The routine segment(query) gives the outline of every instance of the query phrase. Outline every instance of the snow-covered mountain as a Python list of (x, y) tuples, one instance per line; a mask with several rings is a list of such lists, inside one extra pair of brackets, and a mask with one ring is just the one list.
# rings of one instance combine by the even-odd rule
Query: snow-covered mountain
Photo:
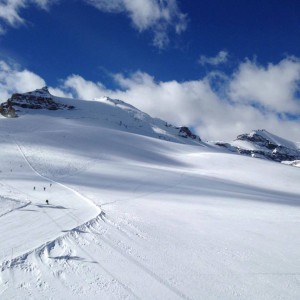
[(20, 94), (13, 94), (12, 97), (0, 105), (0, 111), (2, 115), (12, 117), (11, 113), (12, 107), (15, 112), (14, 117), (24, 114), (32, 113), (32, 109), (41, 110), (61, 110), (63, 109), (74, 110), (74, 103), (78, 112), (73, 112), (69, 114), (70, 118), (77, 116), (96, 119), (104, 126), (117, 126), (127, 131), (157, 138), (169, 141), (193, 144), (199, 144), (201, 141), (200, 137), (192, 133), (188, 127), (184, 126), (177, 127), (159, 119), (153, 118), (129, 104), (117, 99), (112, 99), (108, 97), (97, 98), (88, 103), (89, 109), (85, 116), (83, 111), (88, 104), (78, 100), (75, 105), (74, 100), (56, 97), (50, 94), (48, 88), (45, 87), (31, 92)]
[[(299, 275), (300, 263), (299, 259), (300, 239), (299, 225), (300, 211), (300, 173), (298, 168), (233, 153), (223, 148), (205, 143), (185, 128), (175, 127), (152, 117), (123, 102), (105, 97), (92, 101), (58, 98), (44, 89), (12, 97), (2, 111), (5, 116), (10, 109), (12, 118), (0, 117), (0, 299), (233, 299), (298, 299), (300, 294)], [(53, 104), (57, 109), (49, 109)]]
[(253, 157), (270, 159), (271, 160), (280, 162), (285, 161), (294, 161), (300, 159), (300, 149), (298, 144), (287, 140), (270, 133), (265, 130), (255, 130), (248, 134), (242, 134), (237, 137), (237, 139), (229, 143), (223, 142), (216, 142), (215, 144), (219, 146), (223, 147), (233, 152), (248, 155)]

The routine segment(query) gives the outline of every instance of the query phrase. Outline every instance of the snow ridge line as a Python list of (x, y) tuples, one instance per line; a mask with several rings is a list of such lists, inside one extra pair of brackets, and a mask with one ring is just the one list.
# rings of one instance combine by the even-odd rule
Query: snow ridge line
[[(78, 226), (74, 228), (68, 232), (58, 237), (53, 240), (47, 242), (38, 247), (31, 250), (13, 259), (4, 261), (0, 266), (0, 271), (2, 272), (6, 270), (6, 269), (10, 269), (18, 266), (19, 265), (24, 263), (27, 259), (29, 255), (34, 254), (38, 255), (48, 248), (53, 246), (57, 242), (61, 241), (68, 237), (72, 237), (73, 234), (77, 232), (83, 231), (84, 229), (93, 227), (93, 224), (98, 222), (98, 221), (102, 220), (102, 216), (103, 212), (101, 211), (98, 215), (85, 223)], [(129, 286), (128, 286), (121, 281), (95, 259), (88, 251), (84, 249), (78, 244), (76, 245), (91, 259), (98, 262), (100, 268), (104, 270), (107, 274), (111, 276), (126, 290), (135, 298), (140, 299)]]
[(1, 272), (7, 269), (9, 269), (23, 263), (27, 258), (29, 255), (39, 251), (41, 251), (48, 246), (65, 238), (72, 235), (74, 232), (88, 228), (99, 219), (101, 219), (101, 215), (103, 214), (102, 210), (95, 218), (93, 218), (82, 224), (69, 230), (68, 232), (61, 235), (52, 240), (46, 242), (41, 245), (26, 252), (11, 259), (8, 259), (4, 261), (0, 264), (0, 270)]
[[(108, 275), (112, 277), (126, 290), (135, 298), (138, 299), (142, 299), (136, 295), (134, 291), (127, 285), (124, 283), (110, 271), (105, 267), (96, 259), (93, 256), (89, 251), (84, 249), (79, 243), (76, 243), (76, 246), (80, 248), (91, 260), (96, 261), (101, 269), (105, 271)], [(99, 221), (103, 221), (103, 215), (105, 214), (104, 212), (100, 212), (100, 213), (97, 217), (92, 219), (91, 221), (86, 223), (85, 225), (80, 228), (82, 230), (88, 228), (90, 231), (90, 233), (94, 234), (92, 229), (94, 225), (95, 223), (96, 225)], [(72, 235), (77, 231), (75, 230), (69, 233)], [(73, 244), (75, 243), (73, 242), (72, 242)]]

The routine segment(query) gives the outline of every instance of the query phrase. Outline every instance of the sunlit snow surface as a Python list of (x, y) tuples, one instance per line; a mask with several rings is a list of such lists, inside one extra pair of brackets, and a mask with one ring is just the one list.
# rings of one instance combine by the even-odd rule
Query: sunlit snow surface
[(77, 108), (72, 111), (25, 111), (16, 119), (0, 119), (0, 229), (0, 299), (294, 299), (300, 298), (300, 211), (300, 169), (282, 164), (223, 152), (203, 143), (188, 142), (183, 138), (176, 138), (171, 128), (164, 127), (163, 123), (135, 110), (123, 103), (107, 103), (103, 97), (100, 102), (68, 101)]

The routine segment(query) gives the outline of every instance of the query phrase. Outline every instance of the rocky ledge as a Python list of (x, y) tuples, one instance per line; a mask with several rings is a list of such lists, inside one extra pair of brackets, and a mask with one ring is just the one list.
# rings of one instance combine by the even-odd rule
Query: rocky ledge
[(32, 92), (24, 93), (16, 93), (11, 96), (8, 100), (0, 105), (0, 112), (3, 116), (8, 117), (17, 117), (17, 112), (18, 108), (29, 109), (43, 109), (52, 110), (73, 109), (74, 107), (55, 101), (54, 97), (51, 95), (47, 87), (43, 87), (42, 89), (38, 89)]
[[(258, 158), (263, 158), (279, 162), (286, 161), (291, 161), (300, 160), (300, 149), (298, 149), (290, 142), (281, 138), (275, 136), (271, 134), (265, 130), (257, 130), (247, 134), (242, 134), (238, 136), (236, 140), (230, 143), (220, 142), (214, 143), (219, 146), (223, 147), (231, 151), (250, 156)], [(239, 146), (240, 142), (247, 142), (244, 146)]]

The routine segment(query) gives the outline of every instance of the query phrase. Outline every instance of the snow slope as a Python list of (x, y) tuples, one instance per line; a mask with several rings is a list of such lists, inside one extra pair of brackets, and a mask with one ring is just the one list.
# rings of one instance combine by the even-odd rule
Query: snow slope
[[(124, 103), (107, 100), (85, 101), (55, 98), (65, 104), (75, 106), (75, 110), (21, 110), (17, 119), (0, 119), (0, 157), (1, 161), (0, 186), (0, 265), (0, 299), (237, 299), (297, 299), (300, 295), (300, 250), (299, 208), (300, 200), (299, 169), (276, 163), (228, 153), (196, 140), (180, 137), (177, 129), (147, 115)], [(51, 204), (44, 203), (47, 198)]]
[(296, 167), (300, 167), (300, 160), (297, 160), (293, 161), (283, 161), (282, 163), (287, 165), (291, 165)]

